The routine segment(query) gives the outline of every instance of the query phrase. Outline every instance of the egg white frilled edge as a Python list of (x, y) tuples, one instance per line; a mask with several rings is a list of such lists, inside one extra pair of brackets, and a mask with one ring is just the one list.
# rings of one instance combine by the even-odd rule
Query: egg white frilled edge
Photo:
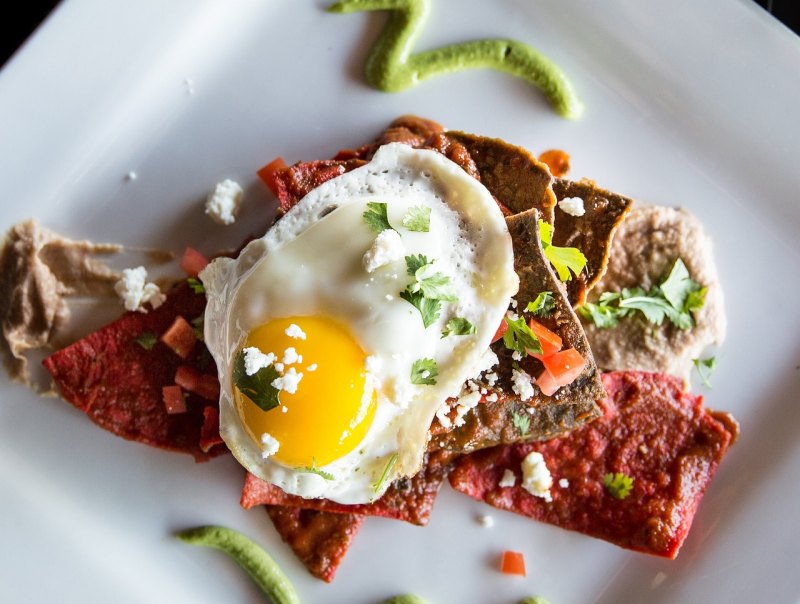
[[(250, 242), (236, 259), (217, 258), (201, 274), (208, 300), (205, 318), (205, 341), (218, 366), (220, 385), (220, 434), (235, 456), (248, 471), (289, 493), (309, 498), (323, 497), (348, 505), (376, 500), (395, 479), (419, 472), (434, 414), (448, 396), (457, 396), (464, 382), (476, 374), (512, 296), (518, 290), (511, 239), (502, 213), (486, 188), (441, 154), (395, 143), (381, 147), (368, 164), (326, 182), (308, 194), (259, 239)], [(236, 408), (232, 390), (232, 365), (249, 332), (272, 318), (326, 314), (346, 326), (368, 356), (379, 359), (368, 375), (377, 392), (377, 406), (372, 423), (360, 444), (344, 456), (321, 467), (332, 479), (286, 466), (270, 458), (262, 459), (262, 446), (249, 435)], [(377, 235), (362, 218), (367, 202), (387, 202), (389, 222), (401, 235), (406, 255), (419, 254), (435, 259), (434, 268), (450, 277), (459, 300), (444, 303), (439, 319), (425, 330), (419, 311), (398, 295), (411, 282), (403, 257), (368, 274), (361, 261)], [(439, 372), (436, 385), (413, 385), (410, 380), (412, 362), (425, 357), (436, 359)], [(412, 232), (402, 227), (402, 219), (410, 207), (423, 205), (431, 209), (430, 232)], [(454, 316), (468, 318), (476, 327), (475, 335), (441, 337), (442, 327)], [(375, 488), (395, 452), (398, 457), (380, 489)]]

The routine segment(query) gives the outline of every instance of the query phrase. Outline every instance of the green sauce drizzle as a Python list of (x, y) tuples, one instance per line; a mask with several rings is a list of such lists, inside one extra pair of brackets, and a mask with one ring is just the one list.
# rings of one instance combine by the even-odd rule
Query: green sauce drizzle
[(300, 604), (300, 600), (292, 584), (272, 558), (257, 544), (239, 532), (220, 526), (203, 526), (179, 532), (175, 537), (191, 545), (211, 547), (222, 551), (228, 555), (244, 569), (274, 604)]
[(416, 595), (410, 594), (401, 595), (395, 596), (381, 602), (381, 604), (429, 604), (428, 600)]
[(509, 73), (525, 80), (542, 91), (555, 110), (564, 118), (575, 119), (581, 115), (583, 107), (566, 76), (557, 65), (529, 45), (511, 39), (486, 39), (451, 45), (415, 54), (410, 54), (430, 10), (430, 0), (343, 0), (330, 6), (327, 11), (338, 13), (384, 10), (391, 11), (388, 23), (378, 37), (368, 57), (365, 70), (368, 83), (383, 92), (397, 92), (414, 85), (424, 79), (445, 73), (467, 69), (489, 68)]

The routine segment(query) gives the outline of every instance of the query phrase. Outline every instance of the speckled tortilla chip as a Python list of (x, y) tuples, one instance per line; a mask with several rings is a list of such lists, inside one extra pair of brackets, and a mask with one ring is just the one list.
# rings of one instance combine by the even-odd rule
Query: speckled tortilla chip
[(265, 508), (281, 538), (288, 544), (312, 575), (327, 582), (332, 581), (338, 568), (364, 520), (364, 516), (353, 514), (335, 514), (321, 511), (284, 506), (273, 506), (269, 505)]
[(537, 209), (544, 221), (553, 224), (553, 210), (556, 200), (551, 187), (553, 179), (547, 166), (522, 147), (512, 145), (502, 140), (454, 131), (447, 131), (447, 137), (460, 143), (464, 146), (477, 166), (481, 181), (498, 201), (513, 213), (525, 212), (531, 209)]
[[(496, 402), (485, 402), (477, 406), (466, 416), (464, 425), (445, 432), (434, 422), (432, 446), (457, 451), (470, 451), (507, 443), (550, 438), (572, 430), (601, 415), (595, 401), (604, 396), (604, 390), (583, 330), (564, 293), (563, 287), (544, 258), (538, 233), (538, 214), (535, 209), (506, 218), (514, 247), (515, 269), (520, 279), (520, 287), (516, 297), (519, 313), (543, 291), (551, 291), (556, 307), (551, 316), (537, 320), (562, 338), (564, 348), (574, 347), (586, 360), (586, 368), (572, 383), (559, 389), (552, 397), (545, 396), (536, 387), (534, 397), (523, 402), (512, 388), (512, 370), (515, 364), (508, 349), (499, 340), (491, 347), (500, 361), (495, 369), (500, 378), (493, 390), (499, 397)], [(517, 364), (534, 378), (544, 370), (539, 360), (527, 356)], [(514, 414), (530, 417), (530, 430), (523, 435), (512, 421)]]
[[(699, 503), (738, 428), (731, 416), (715, 415), (702, 407), (702, 397), (685, 392), (680, 379), (668, 375), (639, 372), (618, 372), (603, 375), (603, 381), (609, 396), (603, 401), (604, 417), (562, 438), (541, 442), (497, 447), (468, 455), (458, 460), (449, 478), (453, 488), (496, 507), (605, 540), (622, 547), (670, 558), (675, 558), (688, 532)], [(552, 503), (531, 494), (521, 486), (520, 462), (533, 450), (542, 454), (554, 481), (551, 489)], [(604, 475), (622, 473), (632, 478), (632, 489), (626, 497), (618, 500), (604, 484)], [(518, 478), (514, 487), (499, 487), (498, 483), (507, 469)]]
[(572, 181), (564, 179), (556, 179), (552, 187), (558, 200), (573, 197), (582, 198), (585, 214), (579, 217), (573, 216), (559, 209), (555, 210), (555, 222), (553, 238), (553, 244), (562, 247), (576, 247), (587, 257), (587, 266), (581, 274), (566, 283), (569, 299), (574, 306), (582, 304), (586, 301), (586, 295), (605, 273), (614, 232), (621, 223), (632, 205), (632, 200), (600, 188), (591, 180)]
[(440, 487), (447, 473), (451, 456), (444, 452), (437, 452), (428, 456), (422, 470), (413, 477), (396, 481), (380, 499), (370, 504), (344, 505), (324, 499), (307, 499), (287, 494), (279, 488), (248, 473), (242, 493), (241, 504), (245, 509), (264, 504), (279, 505), (330, 512), (340, 514), (354, 514), (385, 517), (404, 521), (423, 526), (427, 523)]
[(44, 366), (52, 375), (64, 398), (86, 414), (94, 423), (121, 437), (157, 447), (192, 454), (197, 461), (204, 461), (228, 451), (212, 432), (216, 427), (213, 422), (207, 423), (205, 407), (212, 407), (215, 415), (217, 404), (193, 394), (187, 395), (187, 412), (173, 415), (167, 414), (162, 397), (162, 387), (172, 385), (177, 367), (187, 363), (200, 371), (216, 375), (215, 365), (199, 342), (193, 355), (185, 361), (159, 341), (148, 351), (135, 340), (146, 333), (154, 334), (156, 338), (166, 331), (178, 315), (190, 321), (204, 313), (205, 297), (195, 293), (183, 282), (171, 290), (164, 305), (147, 313), (131, 312), (45, 359)]

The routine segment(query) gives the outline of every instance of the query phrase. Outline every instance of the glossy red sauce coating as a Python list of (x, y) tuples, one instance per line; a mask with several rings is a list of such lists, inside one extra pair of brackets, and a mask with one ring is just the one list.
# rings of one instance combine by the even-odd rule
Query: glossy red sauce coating
[(570, 155), (563, 150), (553, 149), (552, 150), (548, 150), (540, 154), (539, 160), (547, 165), (552, 175), (558, 178), (564, 177), (570, 170)]

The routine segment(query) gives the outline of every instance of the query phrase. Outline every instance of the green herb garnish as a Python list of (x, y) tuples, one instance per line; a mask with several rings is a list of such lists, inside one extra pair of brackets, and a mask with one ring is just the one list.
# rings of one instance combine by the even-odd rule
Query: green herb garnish
[(373, 486), (373, 492), (377, 493), (381, 491), (383, 487), (399, 457), (397, 452), (394, 452), (389, 458), (379, 479)]
[(633, 479), (630, 477), (622, 473), (608, 473), (603, 476), (604, 485), (609, 493), (615, 498), (621, 500), (625, 499), (631, 492), (633, 485)]
[(205, 293), (205, 289), (203, 284), (200, 280), (196, 278), (191, 277), (186, 280), (188, 284), (193, 291), (193, 292), (197, 294), (201, 294)]
[(157, 338), (155, 334), (151, 332), (143, 332), (139, 337), (135, 339), (135, 342), (140, 345), (143, 349), (147, 350), (151, 350), (154, 346), (157, 341)]
[(423, 358), (415, 361), (412, 365), (410, 378), (412, 383), (418, 385), (435, 385), (438, 374), (438, 367), (436, 361), (430, 358)]
[(193, 331), (197, 340), (204, 342), (204, 315), (202, 314), (197, 317), (190, 322), (193, 327)]
[(512, 412), (512, 423), (514, 427), (518, 430), (519, 434), (523, 437), (527, 435), (530, 429), (530, 424), (531, 420), (529, 415), (525, 413), (520, 414), (516, 412)]
[(712, 388), (712, 384), (710, 383), (710, 379), (711, 374), (715, 368), (717, 363), (716, 357), (711, 357), (704, 359), (693, 359), (693, 363), (697, 371), (701, 381), (707, 388)]
[(512, 319), (505, 315), (504, 319), (508, 326), (507, 330), (503, 336), (503, 342), (506, 348), (517, 352), (523, 355), (530, 353), (535, 354), (542, 354), (543, 351), (539, 340), (527, 324), (523, 317)]
[(598, 328), (608, 328), (617, 325), (618, 321), (636, 311), (642, 312), (646, 320), (656, 325), (661, 325), (666, 318), (680, 329), (690, 329), (694, 324), (692, 314), (704, 306), (707, 289), (691, 279), (683, 262), (679, 257), (675, 262), (669, 274), (660, 285), (653, 287), (648, 291), (640, 287), (623, 289), (619, 292), (606, 292), (601, 295), (597, 303), (586, 303), (577, 309), (583, 317), (592, 320)]
[(369, 202), (366, 204), (367, 209), (362, 215), (363, 219), (372, 230), (378, 233), (388, 229), (393, 229), (388, 220), (388, 204), (381, 202)]
[(253, 375), (247, 375), (245, 368), (245, 352), (241, 349), (235, 358), (233, 370), (233, 382), (242, 394), (246, 396), (255, 404), (264, 411), (268, 411), (280, 405), (279, 396), (279, 390), (271, 384), (280, 375), (273, 365), (262, 368)]
[(316, 461), (314, 457), (312, 457), (312, 465), (303, 467), (296, 468), (298, 471), (306, 473), (312, 473), (322, 477), (323, 478), (328, 481), (335, 480), (335, 477), (331, 474), (320, 469), (316, 465)]
[(577, 277), (587, 264), (587, 259), (579, 249), (572, 247), (559, 247), (551, 244), (553, 231), (553, 226), (540, 219), (539, 222), (539, 232), (543, 250), (545, 256), (555, 269), (561, 281), (568, 281), (572, 279), (571, 270)]
[(460, 317), (452, 317), (447, 323), (445, 327), (442, 331), (442, 339), (450, 335), (471, 335), (476, 333), (476, 327), (467, 319)]
[(552, 292), (546, 291), (540, 293), (533, 302), (529, 302), (526, 308), (526, 311), (531, 313), (538, 317), (543, 318), (548, 317), (555, 309), (555, 303)]
[(414, 277), (414, 281), (407, 286), (399, 295), (418, 309), (422, 316), (425, 329), (438, 319), (441, 308), (441, 301), (453, 301), (457, 299), (453, 291), (449, 277), (440, 272), (431, 273), (431, 268), (434, 261), (423, 255), (405, 256), (408, 274)]
[(405, 290), (398, 295), (402, 298), (410, 303), (418, 309), (422, 317), (424, 327), (427, 328), (437, 320), (440, 314), (441, 306), (441, 301), (427, 298), (420, 292), (414, 293)]
[(411, 207), (402, 219), (403, 226), (410, 231), (419, 232), (429, 232), (430, 228), (430, 222), (431, 208), (420, 205)]

